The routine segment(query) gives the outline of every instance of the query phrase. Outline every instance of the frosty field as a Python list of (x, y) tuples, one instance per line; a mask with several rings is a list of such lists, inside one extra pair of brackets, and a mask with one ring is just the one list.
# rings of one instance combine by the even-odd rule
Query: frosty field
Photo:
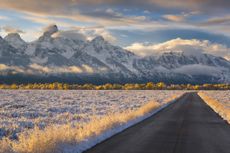
[(201, 92), (207, 95), (207, 96), (211, 98), (216, 100), (217, 101), (221, 103), (227, 107), (230, 108), (230, 90), (225, 90), (227, 91), (203, 91)]
[(224, 91), (203, 91), (199, 92), (199, 94), (206, 103), (216, 112), (224, 119), (230, 123), (230, 91), (228, 90)]
[(40, 90), (0, 90), (0, 137), (9, 137), (12, 139), (17, 139), (17, 133), (36, 127), (43, 128), (49, 125), (60, 125), (70, 123), (79, 124), (90, 121), (92, 116), (98, 116), (102, 117), (108, 115), (108, 114), (119, 113), (127, 111), (135, 110), (138, 108), (151, 101), (154, 101), (158, 103), (162, 103), (167, 101), (171, 97), (175, 95), (181, 95), (184, 91), (80, 91), (82, 90), (74, 91), (56, 91), (46, 90), (48, 91)]

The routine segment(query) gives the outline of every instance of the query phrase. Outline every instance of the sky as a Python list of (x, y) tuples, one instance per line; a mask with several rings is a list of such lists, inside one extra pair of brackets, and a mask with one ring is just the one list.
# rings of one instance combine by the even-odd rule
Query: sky
[(151, 0), (64, 0), (0, 0), (0, 35), (3, 37), (9, 33), (15, 32), (20, 33), (23, 39), (29, 42), (34, 41), (42, 35), (44, 28), (52, 24), (56, 24), (60, 31), (67, 31), (79, 33), (85, 36), (89, 40), (98, 35), (102, 35), (106, 40), (112, 43), (123, 47), (143, 56), (153, 53), (156, 48), (165, 44), (170, 45), (169, 49), (181, 49), (181, 46), (187, 45), (191, 48), (195, 47), (203, 51), (212, 50), (208, 52), (230, 59), (230, 1), (228, 0)]

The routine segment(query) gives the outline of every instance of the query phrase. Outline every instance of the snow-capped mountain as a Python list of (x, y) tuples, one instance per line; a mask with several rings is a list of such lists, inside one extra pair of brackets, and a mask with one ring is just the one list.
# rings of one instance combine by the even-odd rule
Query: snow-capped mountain
[(28, 43), (21, 39), (20, 35), (15, 33), (7, 35), (4, 39), (0, 37), (0, 79), (4, 82), (12, 82), (16, 81), (23, 82), (40, 82), (59, 81), (83, 83), (97, 83), (116, 82), (120, 83), (133, 82), (143, 82), (152, 81), (157, 82), (162, 81), (170, 83), (223, 83), (225, 82), (230, 83), (230, 62), (224, 58), (202, 53), (174, 52), (175, 51), (161, 53), (155, 56), (141, 57), (129, 51), (117, 46), (115, 46), (106, 41), (103, 37), (99, 36), (95, 38), (91, 41), (87, 41), (74, 36), (74, 33), (63, 35), (56, 25), (54, 25), (47, 28), (39, 39), (33, 42)]
[(0, 36), (0, 63), (8, 66), (10, 65), (11, 66), (17, 65), (17, 66), (21, 65), (25, 65), (29, 64), (29, 57), (25, 56), (27, 55), (22, 55), (20, 49), (18, 49), (14, 47), (8, 42), (2, 38)]
[(27, 43), (22, 39), (18, 33), (11, 33), (9, 34), (4, 38), (9, 44), (15, 48), (16, 48), (20, 51), (23, 52), (23, 50), (25, 50), (27, 46)]

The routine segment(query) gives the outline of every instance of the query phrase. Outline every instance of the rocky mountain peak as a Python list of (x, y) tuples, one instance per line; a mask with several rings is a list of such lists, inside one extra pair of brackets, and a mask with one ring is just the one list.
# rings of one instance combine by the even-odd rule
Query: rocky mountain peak
[(22, 40), (19, 34), (17, 33), (10, 33), (3, 39), (7, 40), (12, 39), (21, 39)]
[(6, 41), (12, 46), (16, 48), (21, 48), (21, 47), (26, 45), (26, 42), (22, 39), (18, 33), (10, 33), (3, 39)]
[(47, 27), (44, 29), (43, 35), (39, 38), (39, 41), (49, 41), (50, 40), (52, 35), (58, 32), (58, 28), (57, 25), (51, 25)]
[(102, 36), (98, 36), (96, 37), (91, 41), (94, 42), (105, 42), (105, 40)]

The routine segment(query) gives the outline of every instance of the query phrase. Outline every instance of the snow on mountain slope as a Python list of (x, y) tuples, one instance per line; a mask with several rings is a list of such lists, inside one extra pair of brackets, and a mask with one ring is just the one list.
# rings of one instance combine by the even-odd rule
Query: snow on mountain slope
[(63, 66), (74, 65), (68, 60), (77, 52), (79, 52), (84, 45), (85, 42), (81, 41), (83, 40), (75, 40), (69, 39), (62, 37), (52, 37), (52, 35), (59, 31), (58, 30), (57, 26), (53, 25), (53, 26), (48, 28), (38, 40), (33, 42), (29, 44), (26, 50), (26, 53), (31, 56), (31, 62), (43, 65), (59, 66)]
[(13, 67), (15, 66), (19, 66), (26, 71), (30, 70), (35, 76), (38, 68), (45, 72), (47, 76), (52, 75), (48, 73), (51, 70), (57, 74), (56, 77), (61, 78), (65, 77), (66, 80), (70, 80), (69, 78), (71, 73), (72, 80), (81, 78), (87, 82), (93, 80), (99, 81), (124, 82), (133, 82), (162, 81), (170, 83), (200, 83), (207, 82), (211, 83), (224, 82), (230, 82), (230, 62), (223, 58), (199, 52), (177, 51), (171, 51), (163, 52), (154, 56), (141, 57), (120, 47), (113, 45), (106, 41), (103, 37), (99, 36), (91, 41), (87, 41), (81, 34), (71, 32), (59, 31), (57, 25), (51, 25), (45, 29), (43, 35), (36, 41), (29, 43), (24, 42), (21, 38), (19, 34), (10, 34), (3, 39), (0, 36), (0, 64)]
[(90, 42), (86, 44), (82, 51), (98, 59), (105, 64), (114, 72), (122, 73), (125, 76), (129, 77), (134, 75), (138, 72), (137, 71), (133, 66), (133, 60), (139, 57), (136, 56), (136, 55), (119, 47), (111, 45), (111, 44), (104, 40), (104, 38), (100, 36), (98, 36)]
[(13, 65), (19, 66), (23, 65), (23, 66), (29, 63), (28, 57), (23, 57), (25, 56), (20, 54), (22, 53), (17, 49), (10, 45), (7, 41), (0, 37), (0, 64)]
[(223, 59), (223, 58), (213, 56), (213, 55), (206, 54), (202, 53), (196, 54), (188, 54), (185, 52), (166, 52), (157, 57), (156, 56), (157, 63), (165, 67), (170, 69), (173, 68), (177, 68), (183, 65), (195, 64), (199, 64), (211, 66), (216, 66), (220, 67), (225, 66), (230, 66), (228, 61)]
[(11, 33), (9, 34), (4, 38), (9, 44), (15, 48), (16, 48), (21, 51), (22, 54), (25, 49), (27, 45), (27, 43), (22, 39), (18, 33)]

